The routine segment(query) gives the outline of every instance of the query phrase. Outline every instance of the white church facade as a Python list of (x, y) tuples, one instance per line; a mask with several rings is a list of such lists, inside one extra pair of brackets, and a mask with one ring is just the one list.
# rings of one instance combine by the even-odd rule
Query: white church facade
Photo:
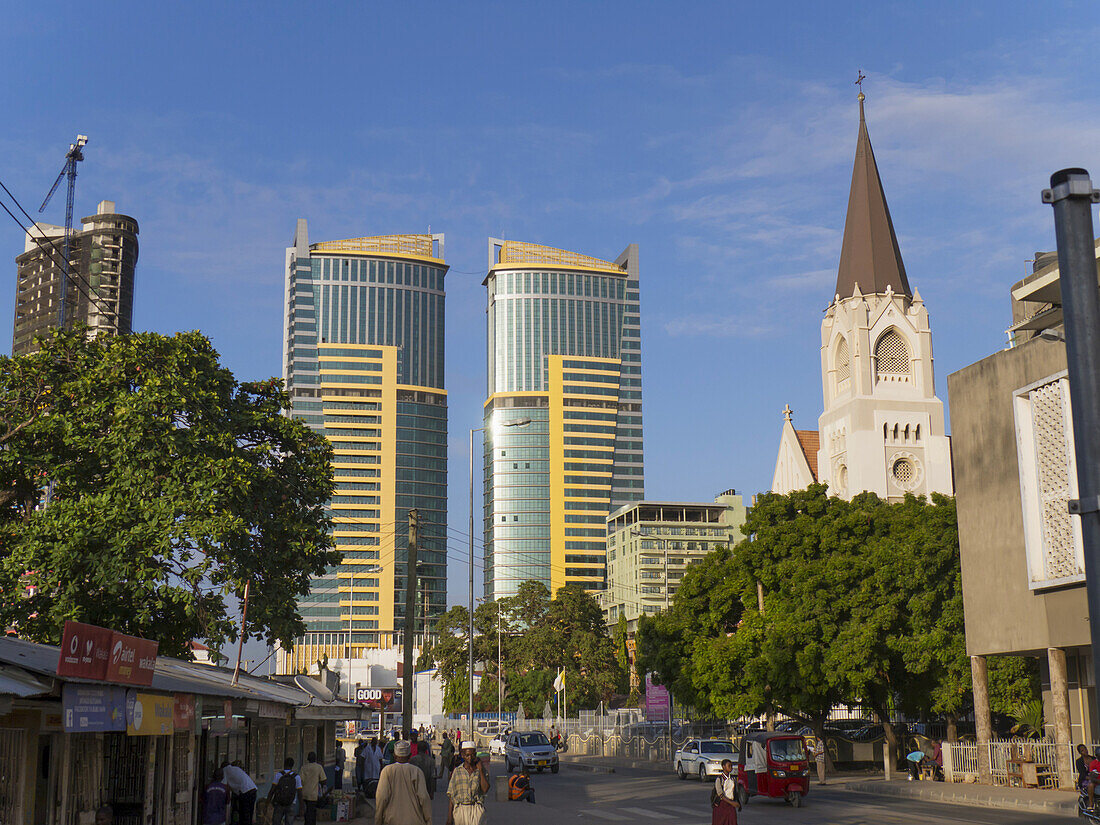
[[(813, 481), (829, 484), (830, 493), (847, 498), (866, 490), (895, 502), (907, 495), (953, 494), (950, 440), (946, 434), (943, 404), (935, 393), (931, 331), (928, 312), (919, 294), (910, 289), (866, 127), (861, 92), (859, 134), (835, 294), (822, 322), (820, 357), (824, 406), (816, 431), (795, 430), (787, 407), (771, 491), (782, 493), (804, 488)], [(812, 458), (807, 448), (817, 447)]]

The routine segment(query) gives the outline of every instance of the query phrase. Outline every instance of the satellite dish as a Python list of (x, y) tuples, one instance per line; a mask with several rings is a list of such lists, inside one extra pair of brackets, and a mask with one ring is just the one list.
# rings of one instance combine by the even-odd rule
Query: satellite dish
[(327, 703), (333, 702), (336, 698), (330, 689), (311, 677), (304, 675), (296, 675), (293, 680), (298, 687), (318, 700)]

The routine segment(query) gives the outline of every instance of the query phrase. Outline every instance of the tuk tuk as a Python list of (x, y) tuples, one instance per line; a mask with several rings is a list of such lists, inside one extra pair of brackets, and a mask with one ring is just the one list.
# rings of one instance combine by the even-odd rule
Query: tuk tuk
[(755, 731), (746, 733), (740, 740), (737, 763), (737, 800), (743, 805), (747, 804), (749, 797), (757, 795), (772, 798), (782, 798), (795, 807), (799, 806), (809, 787), (809, 763), (804, 738), (794, 734)]

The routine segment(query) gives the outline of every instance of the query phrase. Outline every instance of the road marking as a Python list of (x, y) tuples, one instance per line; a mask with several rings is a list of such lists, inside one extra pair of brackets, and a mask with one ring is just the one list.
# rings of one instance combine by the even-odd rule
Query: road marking
[(601, 811), (596, 809), (588, 809), (582, 812), (587, 815), (593, 816), (604, 819), (615, 821), (623, 821), (628, 819), (628, 817)]
[(655, 819), (674, 819), (675, 817), (669, 814), (664, 814), (657, 812), (639, 808), (621, 808), (622, 811), (633, 814), (637, 816), (642, 816)]
[(706, 814), (706, 811), (699, 808), (691, 808), (660, 803), (660, 808), (664, 810), (676, 812), (678, 814), (685, 814), (691, 816), (702, 816)]

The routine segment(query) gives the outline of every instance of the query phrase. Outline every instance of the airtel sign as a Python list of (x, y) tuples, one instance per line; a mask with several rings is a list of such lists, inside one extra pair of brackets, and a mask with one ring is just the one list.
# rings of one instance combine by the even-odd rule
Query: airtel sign
[(126, 635), (104, 628), (75, 622), (67, 621), (64, 628), (57, 671), (57, 675), (145, 686), (151, 685), (154, 673), (158, 647), (156, 642)]

